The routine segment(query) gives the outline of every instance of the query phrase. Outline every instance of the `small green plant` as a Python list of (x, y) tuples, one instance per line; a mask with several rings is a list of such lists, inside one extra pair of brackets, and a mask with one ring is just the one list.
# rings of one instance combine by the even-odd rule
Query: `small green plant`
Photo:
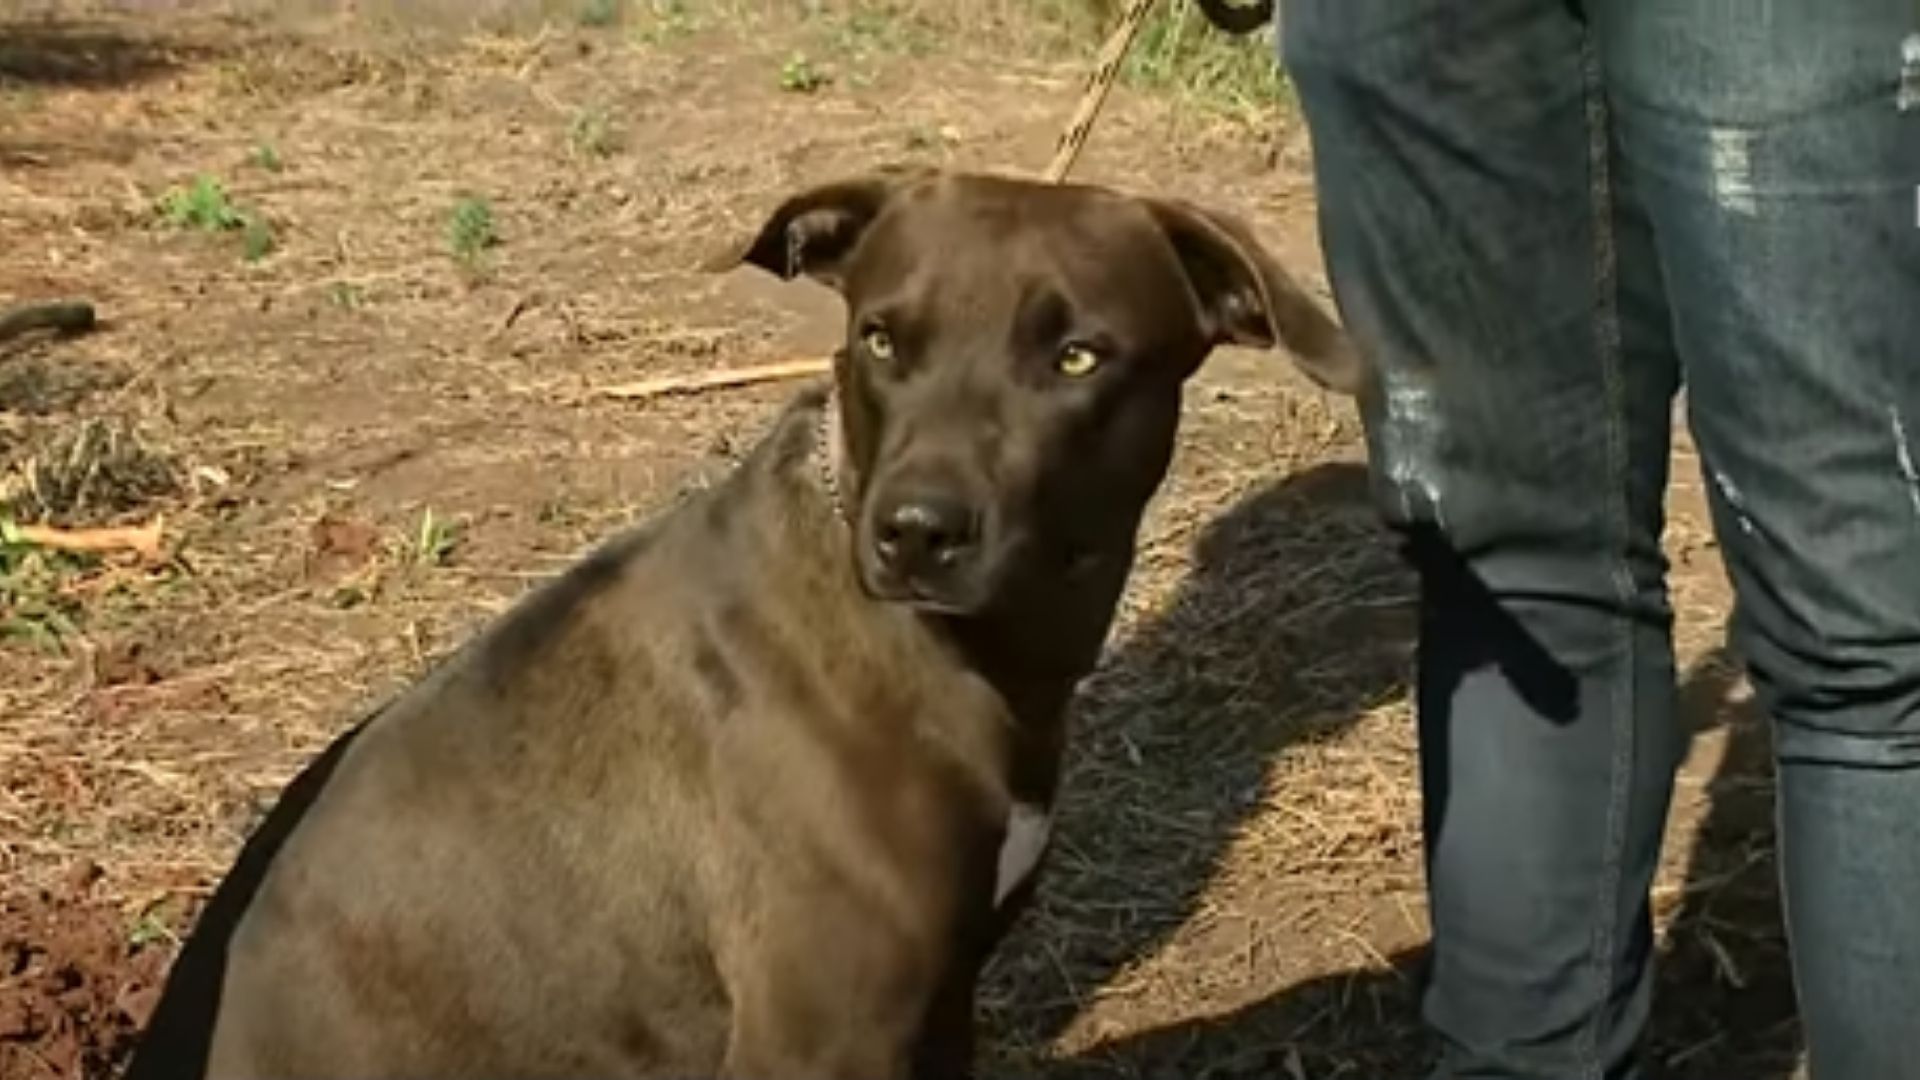
[(951, 126), (935, 126), (920, 124), (909, 128), (904, 137), (904, 143), (907, 149), (914, 152), (947, 151), (958, 145), (963, 140), (959, 130)]
[(577, 13), (578, 22), (583, 26), (596, 28), (612, 26), (621, 21), (624, 6), (621, 0), (583, 0)]
[(328, 300), (336, 306), (350, 310), (360, 309), (366, 302), (366, 293), (362, 287), (349, 282), (337, 281), (330, 284), (327, 289)]
[(278, 173), (284, 169), (284, 163), (277, 150), (272, 144), (262, 143), (253, 148), (249, 156), (249, 161), (256, 167), (269, 172)]
[(430, 507), (423, 512), (409, 549), (409, 554), (413, 563), (421, 567), (446, 566), (458, 544), (457, 525), (453, 522), (435, 515)]
[(238, 206), (219, 179), (207, 174), (199, 174), (188, 186), (171, 188), (159, 200), (158, 211), (163, 221), (171, 227), (182, 230), (215, 233), (237, 232), (241, 234), (242, 255), (249, 262), (258, 262), (272, 252), (277, 245), (271, 225), (262, 217)]
[(453, 207), (448, 228), (448, 241), (450, 249), (455, 258), (466, 264), (474, 264), (486, 250), (498, 245), (499, 239), (490, 203), (481, 198), (469, 196), (458, 200)]
[(838, 49), (857, 60), (866, 60), (886, 54), (926, 55), (936, 43), (933, 32), (923, 20), (910, 10), (900, 10), (891, 5), (873, 6), (859, 5), (832, 23), (832, 32)]
[(239, 230), (245, 226), (247, 218), (233, 203), (224, 186), (216, 177), (200, 173), (188, 186), (171, 188), (160, 200), (160, 212), (165, 221), (175, 228), (212, 232)]
[(619, 148), (619, 140), (607, 110), (596, 107), (583, 110), (574, 117), (569, 126), (569, 143), (575, 153), (600, 158), (611, 157)]
[(554, 497), (543, 501), (536, 510), (536, 521), (543, 525), (552, 525), (565, 523), (572, 517), (572, 513), (566, 502), (562, 498)]
[(786, 91), (800, 93), (813, 93), (827, 84), (829, 78), (812, 60), (802, 53), (793, 53), (782, 65), (779, 75), (779, 85)]
[(657, 45), (690, 35), (699, 29), (700, 21), (690, 9), (687, 0), (649, 0), (647, 10), (636, 26), (635, 37), (644, 44)]
[(177, 937), (161, 918), (157, 911), (151, 910), (141, 914), (128, 930), (128, 942), (135, 948), (141, 948), (158, 943), (173, 943), (177, 941)]
[(352, 582), (336, 586), (327, 599), (336, 609), (349, 610), (363, 606), (373, 598), (370, 586), (359, 582)]
[(275, 250), (277, 243), (272, 227), (261, 219), (254, 217), (248, 219), (243, 228), (243, 257), (250, 263), (259, 262)]
[(179, 937), (171, 927), (176, 924), (180, 913), (178, 903), (171, 897), (164, 897), (141, 907), (135, 912), (127, 926), (126, 936), (128, 944), (137, 949), (156, 944), (179, 944)]
[(57, 653), (63, 641), (78, 633), (76, 621), (80, 609), (62, 585), (85, 568), (89, 560), (82, 556), (45, 550), (26, 541), (12, 519), (0, 515), (0, 639), (15, 639)]

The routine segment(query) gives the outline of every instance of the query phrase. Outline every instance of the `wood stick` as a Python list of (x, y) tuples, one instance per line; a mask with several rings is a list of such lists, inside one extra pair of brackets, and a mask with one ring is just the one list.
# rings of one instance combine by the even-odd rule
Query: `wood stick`
[(128, 550), (150, 560), (159, 558), (162, 550), (163, 519), (157, 515), (152, 521), (139, 526), (68, 529), (42, 525), (13, 525), (5, 530), (5, 538), (39, 547), (72, 552), (98, 553)]
[(630, 401), (645, 400), (678, 393), (686, 393), (828, 374), (831, 370), (831, 361), (823, 358), (786, 361), (744, 367), (667, 376), (596, 388), (590, 391), (590, 396)]

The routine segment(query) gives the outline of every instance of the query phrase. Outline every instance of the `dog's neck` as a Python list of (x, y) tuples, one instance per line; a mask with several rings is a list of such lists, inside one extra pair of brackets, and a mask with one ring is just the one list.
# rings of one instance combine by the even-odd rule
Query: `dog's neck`
[[(1047, 803), (1056, 782), (1065, 708), (1075, 684), (1090, 671), (1110, 621), (1129, 558), (1104, 560), (1094, 577), (1038, 583), (1025, 593), (1029, 602), (968, 617), (913, 613), (910, 620), (958, 650), (972, 668), (1003, 696), (1015, 719), (1016, 738), (1034, 742), (1036, 747), (1017, 755), (1012, 787), (1019, 799)], [(838, 387), (830, 383), (812, 420), (806, 468), (835, 521), (826, 549), (846, 561), (851, 574), (857, 508), (848, 502), (857, 496), (858, 475), (849, 455)], [(1043, 605), (1048, 616), (1038, 619), (1028, 603)]]
[[(1071, 685), (1088, 672), (1097, 654), (1131, 559), (1130, 552), (1118, 559), (1104, 560), (1095, 580), (1057, 580), (1039, 585), (1038, 595), (1052, 617), (1036, 620), (1025, 608), (1001, 609), (974, 617), (923, 615), (918, 618), (930, 629), (958, 645), (989, 679), (1015, 700), (1016, 711), (1026, 716), (1053, 714), (1062, 705)], [(838, 385), (830, 381), (813, 424), (809, 465), (841, 531), (834, 544), (848, 543), (846, 556), (851, 563), (856, 511), (847, 503), (857, 482), (848, 454)], [(1062, 624), (1062, 617), (1070, 612), (1079, 615)]]

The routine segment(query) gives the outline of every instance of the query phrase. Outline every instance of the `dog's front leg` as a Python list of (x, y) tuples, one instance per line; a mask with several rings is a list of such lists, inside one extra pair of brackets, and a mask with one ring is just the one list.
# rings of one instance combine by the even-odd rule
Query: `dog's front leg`
[(976, 1002), (978, 981), (993, 951), (1033, 900), (1038, 875), (1035, 871), (1046, 846), (1048, 820), (1028, 813), (1017, 827), (1009, 829), (1009, 842), (1001, 847), (1001, 880), (992, 910), (979, 913), (973, 930), (964, 933), (928, 1010), (914, 1053), (912, 1080), (973, 1080), (976, 1052)]
[[(733, 1025), (719, 1080), (912, 1080), (908, 1057), (912, 1034), (898, 1003), (863, 991), (855, 984), (830, 985), (809, 978), (800, 985), (735, 987)], [(770, 971), (781, 970), (780, 964), (770, 964)]]
[(903, 1055), (889, 1055), (821, 1031), (804, 1038), (769, 1038), (764, 1034), (736, 1028), (717, 1080), (913, 1080)]
[(915, 1048), (911, 1080), (973, 1080), (976, 1048), (975, 1027), (976, 989), (979, 965), (970, 962), (957, 966), (942, 985), (929, 1010), (921, 1037)]

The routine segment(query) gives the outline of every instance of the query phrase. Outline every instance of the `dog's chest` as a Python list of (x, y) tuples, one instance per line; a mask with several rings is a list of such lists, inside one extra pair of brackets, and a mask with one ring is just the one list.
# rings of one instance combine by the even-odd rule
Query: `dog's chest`
[(1034, 873), (1050, 838), (1052, 823), (1051, 810), (1037, 804), (1016, 801), (1012, 804), (998, 856), (994, 902), (997, 908)]

